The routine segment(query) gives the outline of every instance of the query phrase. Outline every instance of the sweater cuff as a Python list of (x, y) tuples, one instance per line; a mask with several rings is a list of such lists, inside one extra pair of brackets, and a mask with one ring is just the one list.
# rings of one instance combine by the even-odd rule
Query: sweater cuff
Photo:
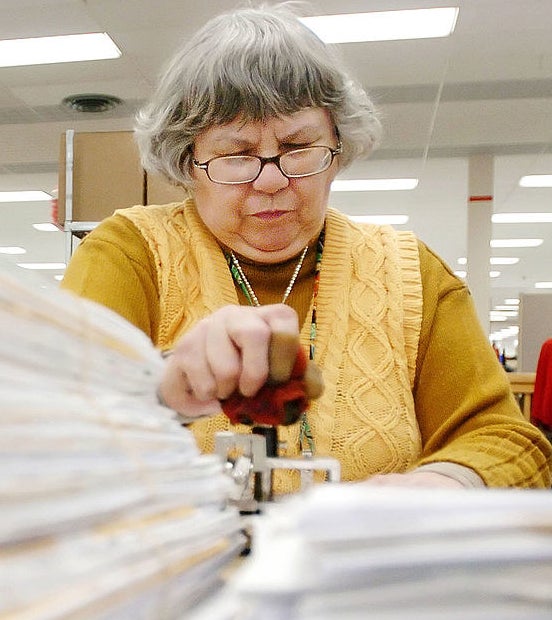
[(481, 488), (486, 486), (482, 478), (471, 468), (451, 462), (441, 461), (422, 465), (414, 470), (412, 472), (419, 472), (426, 471), (441, 474), (457, 481), (467, 488)]

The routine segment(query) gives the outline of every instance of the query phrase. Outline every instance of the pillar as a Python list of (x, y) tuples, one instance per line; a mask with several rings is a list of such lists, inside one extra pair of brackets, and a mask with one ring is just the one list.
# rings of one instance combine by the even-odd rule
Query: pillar
[(490, 268), (493, 202), (494, 186), (494, 160), (492, 155), (474, 155), (469, 157), (468, 176), (469, 193), (467, 211), (467, 282), (474, 300), (478, 316), (486, 333), (490, 333), (491, 286), (489, 273)]

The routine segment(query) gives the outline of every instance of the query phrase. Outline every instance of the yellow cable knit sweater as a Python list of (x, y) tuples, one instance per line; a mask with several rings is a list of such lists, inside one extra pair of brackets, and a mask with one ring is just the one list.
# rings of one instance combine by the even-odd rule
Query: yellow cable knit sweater
[[(389, 227), (368, 227), (364, 234), (351, 221), (335, 211), (328, 213), (317, 310), (316, 360), (323, 369), (326, 389), (321, 399), (313, 403), (308, 414), (317, 454), (336, 458), (342, 463), (342, 479), (361, 480), (375, 471), (404, 471), (414, 464), (422, 448), (411, 396), (422, 304), (417, 245), (413, 235), (398, 234)], [(161, 313), (158, 343), (162, 348), (171, 348), (178, 337), (202, 317), (225, 304), (238, 303), (236, 290), (223, 256), (194, 209), (189, 205), (175, 207), (173, 213), (161, 208), (127, 210), (121, 213), (133, 222), (147, 241), (157, 265), (158, 286), (161, 293)], [(212, 451), (214, 432), (229, 429), (228, 419), (223, 414), (194, 423), (192, 428), (202, 450)], [(284, 456), (297, 456), (299, 452), (299, 424), (279, 429), (279, 438), (286, 446)], [(291, 492), (297, 482), (297, 473), (275, 472), (275, 492)], [(301, 340), (307, 348), (309, 341), (310, 321), (304, 321)], [(349, 267), (351, 260), (359, 268), (353, 272)], [(410, 351), (410, 373), (406, 349), (407, 343)], [(181, 303), (183, 291), (187, 292), (186, 304)], [(167, 239), (169, 243), (157, 244), (159, 238)], [(246, 427), (238, 427), (239, 432), (247, 432)]]
[[(447, 461), (471, 468), (490, 486), (550, 486), (550, 448), (542, 434), (524, 420), (509, 390), (507, 379), (477, 321), (467, 289), (432, 253), (409, 234), (399, 233), (387, 227), (359, 227), (331, 208), (328, 213), (317, 314), (316, 360), (323, 370), (327, 391), (308, 413), (318, 455), (331, 455), (341, 460), (343, 480), (359, 480), (378, 472), (405, 471), (419, 465)], [(79, 247), (66, 273), (63, 286), (115, 309), (148, 333), (161, 349), (171, 348), (178, 336), (203, 316), (226, 304), (240, 303), (221, 249), (200, 220), (192, 202), (181, 204), (121, 210), (98, 227)], [(229, 426), (223, 415), (195, 423), (192, 428), (203, 450), (213, 450), (213, 433)], [(280, 439), (287, 443), (287, 455), (298, 454), (298, 426), (281, 429)], [(284, 472), (276, 480), (277, 492), (289, 492), (298, 485), (295, 476)], [(310, 313), (306, 307), (298, 312), (304, 321), (301, 336), (305, 347), (309, 342)], [(303, 290), (313, 292), (307, 275), (303, 280)]]

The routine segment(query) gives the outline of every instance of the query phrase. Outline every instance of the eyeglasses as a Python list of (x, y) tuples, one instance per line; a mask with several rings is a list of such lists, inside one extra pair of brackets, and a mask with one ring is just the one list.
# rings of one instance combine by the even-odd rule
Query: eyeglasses
[(267, 163), (274, 163), (286, 178), (299, 178), (311, 176), (326, 171), (331, 165), (335, 156), (341, 152), (342, 146), (340, 141), (335, 149), (327, 146), (314, 146), (296, 149), (271, 157), (266, 158), (258, 156), (236, 155), (219, 156), (202, 163), (194, 159), (193, 163), (196, 167), (204, 170), (211, 181), (216, 183), (230, 185), (247, 183), (255, 181), (259, 176)]

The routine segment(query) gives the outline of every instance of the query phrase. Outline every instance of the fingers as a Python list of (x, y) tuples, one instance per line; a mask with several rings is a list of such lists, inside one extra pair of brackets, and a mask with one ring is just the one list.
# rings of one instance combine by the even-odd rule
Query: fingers
[(212, 399), (200, 400), (194, 395), (187, 377), (182, 371), (175, 356), (171, 356), (168, 360), (163, 378), (159, 387), (158, 393), (162, 402), (167, 406), (188, 418), (192, 418), (215, 415), (221, 412), (220, 404), (217, 399)]
[(271, 333), (280, 332), (278, 333), (289, 334), (299, 337), (299, 326), (297, 313), (291, 308), (284, 304), (275, 304), (258, 307), (254, 309), (262, 316), (269, 325)]
[[(228, 398), (237, 389), (245, 396), (253, 396), (267, 380), (269, 373), (269, 347), (274, 332), (282, 333), (281, 340), (287, 343), (297, 343), (299, 339), (298, 317), (294, 310), (282, 304), (258, 307), (228, 306), (220, 309), (196, 324), (177, 344), (169, 361), (161, 386), (160, 393), (169, 406), (186, 415), (193, 415), (190, 409), (193, 405), (211, 410), (215, 401), (220, 412), (219, 400)], [(278, 373), (286, 372), (280, 363)]]
[(267, 354), (270, 337), (270, 327), (264, 316), (255, 308), (245, 308), (235, 307), (233, 311), (228, 312), (222, 317), (212, 315), (207, 350), (210, 366), (219, 389), (219, 398), (226, 398), (237, 389), (245, 396), (253, 396), (268, 378), (268, 359)]
[[(255, 311), (255, 317), (259, 324), (245, 330), (237, 330), (235, 341), (242, 354), (242, 368), (237, 388), (245, 396), (253, 396), (268, 379), (269, 373), (273, 373), (272, 364), (276, 363), (275, 372), (280, 375), (284, 375), (284, 380), (289, 378), (296, 354), (299, 341), (299, 327), (297, 314), (294, 310), (283, 304), (277, 304), (250, 309)], [(271, 345), (275, 338), (285, 349), (285, 355), (280, 356), (269, 353), (275, 349)], [(294, 355), (289, 356), (292, 350)]]

